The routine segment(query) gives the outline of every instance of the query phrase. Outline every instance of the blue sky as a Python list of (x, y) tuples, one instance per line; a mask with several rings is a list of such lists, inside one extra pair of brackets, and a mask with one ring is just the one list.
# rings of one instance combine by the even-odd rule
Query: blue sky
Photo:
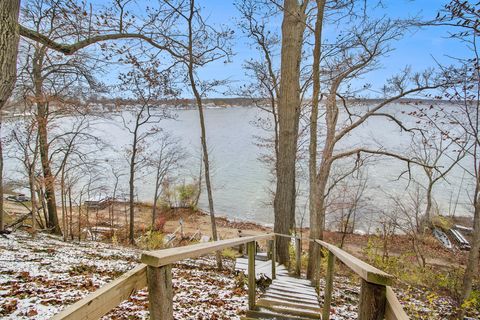
[[(464, 56), (467, 51), (464, 45), (452, 39), (448, 39), (448, 27), (427, 27), (408, 34), (401, 40), (391, 43), (395, 50), (381, 60), (381, 68), (367, 75), (363, 81), (372, 84), (374, 88), (380, 88), (390, 76), (398, 72), (406, 66), (411, 66), (413, 70), (421, 71), (436, 64), (434, 59), (443, 63), (453, 63), (452, 59), (447, 56)], [(248, 45), (248, 40), (238, 30), (233, 45), (234, 56), (231, 63), (226, 65), (221, 62), (210, 65), (199, 71), (201, 76), (208, 79), (212, 78), (221, 79), (227, 78), (238, 84), (247, 81), (242, 65), (245, 60), (255, 56), (255, 50)], [(383, 1), (384, 5), (368, 11), (369, 15), (380, 17), (403, 18), (415, 16), (420, 16), (426, 19), (435, 17), (439, 9), (448, 1), (438, 0), (389, 0)], [(197, 4), (202, 6), (204, 15), (208, 16), (209, 23), (216, 24), (225, 24), (237, 30), (236, 21), (239, 19), (239, 14), (232, 0), (197, 0)], [(143, 6), (148, 5), (152, 1), (138, 0), (131, 9), (134, 11), (141, 10)], [(334, 26), (325, 27), (327, 33)], [(368, 0), (371, 4), (377, 1)], [(97, 4), (105, 1), (97, 0)], [(279, 29), (281, 21), (277, 21)], [(216, 96), (223, 96), (220, 94), (212, 94)]]
[[(449, 56), (464, 56), (467, 52), (465, 46), (457, 41), (448, 37), (449, 27), (427, 27), (408, 34), (402, 39), (391, 44), (396, 49), (386, 57), (382, 59), (381, 68), (367, 75), (364, 81), (372, 83), (374, 88), (380, 88), (390, 76), (398, 72), (406, 66), (411, 66), (413, 70), (422, 70), (436, 65), (435, 60), (446, 64), (454, 62)], [(415, 16), (420, 16), (426, 19), (435, 17), (439, 9), (449, 1), (433, 0), (388, 0), (384, 2), (385, 7), (369, 11), (369, 13), (379, 17), (383, 16), (395, 18), (403, 18)], [(222, 64), (212, 65), (201, 72), (206, 77), (216, 77), (220, 76), (241, 82), (246, 80), (242, 68), (243, 61), (255, 55), (255, 51), (247, 45), (248, 40), (238, 31), (234, 46), (235, 56), (232, 63), (226, 66)], [(211, 0), (207, 1), (197, 1), (203, 5), (204, 13), (210, 14), (210, 22), (230, 24), (238, 18), (238, 13), (232, 1)]]

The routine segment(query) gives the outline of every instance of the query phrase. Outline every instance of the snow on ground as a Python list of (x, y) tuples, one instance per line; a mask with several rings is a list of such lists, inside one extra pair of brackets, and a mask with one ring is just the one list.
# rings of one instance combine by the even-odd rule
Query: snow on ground
[[(40, 234), (34, 239), (27, 233), (18, 232), (0, 238), (0, 319), (46, 319), (137, 265), (140, 252), (128, 248), (112, 246), (96, 242), (66, 243), (50, 235)], [(247, 296), (244, 288), (238, 288), (231, 261), (226, 261), (226, 271), (219, 273), (214, 268), (215, 262), (209, 257), (195, 260), (185, 260), (173, 268), (174, 305), (174, 319), (239, 319), (238, 313), (247, 309)], [(148, 296), (146, 290), (139, 290), (103, 319), (148, 319)]]
[[(137, 265), (140, 252), (130, 248), (118, 247), (96, 242), (66, 243), (53, 236), (40, 234), (34, 239), (27, 233), (18, 232), (0, 238), (0, 319), (46, 319)], [(233, 271), (233, 261), (225, 260), (226, 270), (222, 272), (215, 271), (215, 261), (211, 256), (194, 260), (189, 259), (183, 261), (172, 269), (174, 293), (174, 318), (202, 320), (239, 319), (239, 314), (247, 309), (247, 292)], [(449, 319), (454, 311), (454, 303), (450, 298), (436, 296), (427, 291), (413, 288), (408, 288), (403, 291), (395, 290), (400, 301), (412, 319)], [(358, 282), (346, 277), (336, 276), (334, 280), (334, 288), (331, 313), (331, 319), (336, 320), (356, 319), (359, 294)], [(146, 290), (140, 290), (108, 314), (104, 319), (148, 319), (148, 296)], [(320, 297), (322, 297), (325, 283), (321, 279), (320, 286)]]
[[(444, 320), (455, 318), (455, 303), (450, 297), (440, 297), (427, 290), (421, 290), (413, 287), (409, 287), (404, 290), (400, 290), (397, 288), (393, 288), (401, 304), (411, 319), (421, 319)], [(360, 290), (358, 280), (353, 281), (350, 278), (342, 276), (335, 276), (334, 280), (332, 297), (331, 314), (330, 319), (335, 320), (350, 320), (357, 319), (358, 305)], [(320, 281), (320, 298), (324, 295), (325, 282), (323, 278)], [(477, 318), (480, 319), (480, 311)]]

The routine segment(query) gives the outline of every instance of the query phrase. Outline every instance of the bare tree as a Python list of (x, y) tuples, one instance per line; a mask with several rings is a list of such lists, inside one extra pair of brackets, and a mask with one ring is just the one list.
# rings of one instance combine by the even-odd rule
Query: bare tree
[[(216, 80), (206, 81), (201, 81), (198, 76), (199, 69), (215, 61), (223, 61), (227, 62), (231, 54), (229, 42), (232, 36), (232, 31), (228, 29), (217, 28), (212, 25), (208, 24), (199, 7), (194, 0), (187, 1), (166, 1), (165, 3), (173, 13), (168, 20), (161, 22), (162, 26), (169, 22), (173, 24), (171, 29), (161, 35), (161, 39), (168, 39), (167, 43), (169, 44), (168, 52), (174, 60), (186, 75), (184, 81), (189, 87), (194, 97), (195, 104), (198, 110), (201, 133), (201, 142), (203, 157), (204, 174), (208, 200), (213, 240), (218, 240), (218, 235), (216, 225), (209, 157), (208, 150), (203, 99), (206, 93), (212, 90), (219, 85), (225, 84), (225, 81)], [(218, 268), (222, 268), (221, 254), (217, 251), (217, 262)], [(160, 22), (156, 19), (151, 22), (154, 26)], [(154, 27), (155, 30), (163, 29), (161, 27)]]
[(146, 150), (150, 142), (149, 140), (160, 133), (161, 129), (158, 125), (167, 115), (165, 108), (161, 108), (157, 105), (161, 99), (165, 97), (164, 94), (169, 94), (173, 91), (170, 88), (170, 80), (166, 72), (161, 72), (154, 66), (146, 67), (142, 67), (136, 62), (136, 58), (130, 56), (133, 65), (137, 65), (137, 68), (127, 73), (120, 76), (122, 83), (120, 88), (124, 91), (131, 92), (135, 99), (135, 105), (128, 107), (130, 111), (122, 113), (122, 119), (124, 128), (128, 131), (131, 136), (131, 142), (127, 149), (129, 168), (129, 241), (131, 245), (135, 243), (134, 227), (135, 219), (135, 186), (136, 174), (148, 165)]
[(390, 195), (389, 197), (393, 204), (389, 220), (395, 224), (397, 230), (400, 230), (407, 235), (411, 242), (412, 249), (415, 254), (417, 262), (420, 268), (425, 268), (426, 264), (425, 247), (424, 241), (425, 233), (421, 232), (423, 218), (425, 193), (424, 195), (419, 184), (415, 183), (413, 190), (412, 190), (401, 196), (397, 195)]
[[(421, 230), (418, 232), (424, 232), (425, 228), (432, 228), (433, 191), (434, 186), (440, 181), (446, 178), (449, 172), (458, 165), (459, 161), (465, 157), (466, 153), (464, 142), (458, 140), (455, 142), (448, 139), (440, 133), (437, 132), (425, 133), (412, 138), (412, 158), (423, 164), (422, 168), (427, 178), (427, 183), (425, 187), (426, 191), (426, 205), (422, 221), (423, 221)], [(435, 130), (433, 127), (429, 130)]]
[[(12, 151), (10, 155), (14, 158), (20, 160), (23, 165), (23, 169), (27, 176), (30, 193), (32, 228), (34, 234), (36, 230), (36, 221), (38, 213), (38, 204), (36, 194), (36, 183), (35, 181), (37, 172), (38, 144), (38, 140), (36, 134), (36, 126), (35, 122), (28, 118), (27, 118), (16, 123), (11, 132), (11, 147)], [(41, 220), (40, 215), (39, 218)]]
[[(466, 171), (473, 183), (471, 195), (473, 216), (473, 237), (464, 276), (462, 290), (462, 302), (468, 300), (472, 291), (473, 278), (478, 274), (480, 243), (480, 71), (479, 67), (480, 53), (478, 46), (478, 41), (480, 33), (480, 15), (478, 11), (478, 4), (467, 1), (453, 0), (445, 5), (444, 10), (440, 11), (434, 21), (429, 23), (435, 25), (447, 25), (455, 28), (450, 37), (463, 43), (470, 52), (470, 57), (456, 59), (456, 67), (443, 67), (444, 74), (454, 80), (453, 84), (445, 90), (444, 97), (453, 102), (455, 107), (451, 109), (439, 108), (439, 117), (431, 117), (431, 123), (437, 126), (444, 136), (454, 141), (459, 147), (466, 149), (466, 158), (469, 162), (471, 170)], [(454, 130), (449, 130), (452, 128), (441, 126), (446, 123), (454, 126)]]
[(273, 133), (273, 139), (270, 137), (256, 137), (259, 146), (266, 147), (267, 151), (259, 158), (268, 165), (272, 170), (272, 174), (276, 177), (276, 160), (278, 157), (278, 142), (279, 138), (278, 125), (278, 114), (277, 109), (279, 94), (279, 70), (275, 63), (280, 49), (281, 40), (276, 31), (269, 27), (273, 19), (278, 15), (278, 11), (273, 4), (265, 3), (261, 7), (257, 1), (249, 0), (245, 0), (236, 3), (237, 8), (240, 12), (242, 17), (239, 23), (239, 26), (246, 36), (252, 40), (254, 46), (259, 54), (260, 58), (256, 59), (251, 59), (244, 62), (244, 68), (248, 76), (252, 79), (252, 83), (240, 89), (241, 96), (248, 97), (261, 110), (266, 112), (267, 117), (259, 119), (253, 124), (269, 133)]
[[(113, 9), (93, 15), (92, 11), (86, 8), (86, 2), (71, 0), (54, 1), (46, 0), (32, 0), (26, 7), (27, 12), (40, 8), (46, 16), (36, 21), (38, 25), (32, 24), (18, 24), (18, 18), (20, 10), (20, 0), (13, 1), (2, 1), (0, 8), (0, 42), (2, 49), (0, 55), (0, 111), (10, 96), (16, 80), (16, 61), (20, 36), (31, 40), (37, 44), (36, 48), (39, 52), (34, 62), (39, 67), (44, 61), (44, 52), (48, 48), (67, 55), (72, 55), (91, 45), (110, 40), (129, 39), (139, 39), (149, 43), (159, 49), (168, 51), (168, 47), (155, 42), (150, 38), (138, 32), (142, 27), (135, 29), (135, 33), (130, 32), (134, 25), (135, 16), (131, 14), (127, 22), (124, 18), (125, 7), (131, 0), (114, 0)], [(53, 219), (56, 213), (52, 205), (54, 197), (50, 186), (45, 192), (49, 199), (49, 210)], [(3, 195), (0, 199), (0, 230), (3, 230)], [(0, 138), (0, 177), (3, 177), (3, 160), (2, 147)], [(40, 21), (50, 19), (51, 24), (40, 25)], [(0, 194), (3, 194), (3, 179), (0, 179)], [(46, 155), (45, 147), (41, 147), (41, 154)], [(50, 175), (44, 161), (43, 166), (46, 170), (47, 176)], [(60, 232), (57, 225), (55, 231)], [(0, 128), (2, 120), (0, 114)], [(40, 127), (38, 131), (45, 131)], [(119, 16), (111, 12), (116, 12)]]
[[(276, 189), (274, 203), (274, 212), (275, 218), (274, 231), (281, 234), (290, 234), (295, 222), (295, 204), (296, 182), (295, 178), (296, 166), (297, 144), (301, 103), (300, 90), (300, 64), (302, 57), (302, 47), (304, 34), (306, 26), (306, 9), (308, 1), (285, 0), (283, 6), (282, 41), (278, 110), (279, 130), (278, 154), (276, 166)], [(288, 265), (289, 261), (289, 238), (280, 237), (276, 243), (279, 262)]]
[[(409, 165), (418, 162), (407, 157), (385, 150), (382, 145), (375, 149), (370, 149), (366, 147), (358, 147), (348, 150), (339, 151), (337, 145), (344, 138), (370, 118), (376, 116), (382, 116), (390, 120), (404, 130), (411, 132), (415, 129), (405, 127), (401, 122), (393, 116), (382, 111), (382, 109), (403, 97), (440, 87), (440, 85), (430, 70), (423, 73), (413, 73), (408, 69), (390, 79), (388, 85), (384, 87), (384, 98), (366, 109), (352, 107), (353, 94), (348, 92), (348, 82), (376, 68), (379, 58), (391, 50), (389, 43), (399, 37), (408, 28), (409, 22), (387, 20), (379, 21), (369, 21), (361, 19), (360, 24), (355, 26), (346, 38), (342, 39), (337, 48), (337, 53), (325, 61), (324, 73), (328, 86), (325, 105), (326, 110), (325, 117), (326, 134), (322, 154), (322, 158), (318, 166), (316, 178), (316, 219), (310, 219), (311, 238), (322, 238), (325, 220), (326, 207), (325, 203), (332, 166), (335, 161), (353, 156), (359, 157), (363, 154), (373, 154), (391, 157), (404, 161)], [(308, 274), (312, 276), (317, 268), (319, 253), (312, 250), (309, 256)], [(347, 116), (345, 121), (339, 120), (340, 108), (338, 104), (342, 107)], [(346, 89), (346, 93), (342, 93), (342, 88)]]
[(157, 217), (157, 206), (158, 200), (161, 194), (163, 183), (168, 174), (180, 168), (182, 160), (186, 159), (186, 154), (181, 148), (179, 139), (177, 139), (168, 134), (164, 134), (156, 141), (160, 141), (159, 145), (151, 157), (150, 164), (154, 169), (155, 175), (155, 183), (152, 212), (152, 231), (154, 227)]

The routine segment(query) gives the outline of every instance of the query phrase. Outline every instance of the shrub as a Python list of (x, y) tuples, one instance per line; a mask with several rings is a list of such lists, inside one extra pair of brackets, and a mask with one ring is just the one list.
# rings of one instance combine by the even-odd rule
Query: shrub
[(222, 251), (222, 257), (229, 259), (235, 260), (233, 259), (235, 259), (239, 256), (238, 252), (231, 248), (227, 248), (223, 250)]
[(147, 231), (139, 238), (138, 245), (141, 249), (148, 250), (152, 250), (159, 249), (163, 248), (164, 242), (164, 237), (163, 233), (156, 231)]
[(195, 184), (184, 184), (177, 187), (178, 196), (179, 202), (179, 206), (184, 207), (193, 207), (195, 203), (195, 201), (198, 191), (198, 186)]

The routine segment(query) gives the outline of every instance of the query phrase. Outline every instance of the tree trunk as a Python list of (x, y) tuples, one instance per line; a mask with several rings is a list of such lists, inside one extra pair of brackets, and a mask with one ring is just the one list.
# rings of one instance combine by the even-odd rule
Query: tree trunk
[[(473, 237), (471, 247), (468, 257), (467, 263), (463, 280), (462, 293), (462, 301), (468, 300), (472, 290), (472, 284), (474, 276), (478, 274), (479, 259), (480, 241), (480, 176), (477, 177), (476, 185), (474, 201), (474, 214)], [(480, 163), (479, 165), (479, 173), (480, 171)]]
[(65, 171), (63, 166), (61, 172), (60, 191), (61, 201), (62, 219), (63, 239), (66, 243), (68, 234), (67, 223), (66, 202), (65, 181)]
[[(295, 177), (298, 131), (300, 108), (300, 68), (303, 38), (305, 27), (305, 4), (300, 5), (296, 0), (284, 0), (282, 31), (281, 67), (280, 73), (281, 77), (278, 107), (279, 133), (279, 139), (278, 154), (276, 166), (276, 189), (274, 201), (274, 232), (282, 234), (290, 234), (295, 223), (295, 206), (296, 188)], [(289, 238), (280, 237), (276, 243), (279, 263), (288, 265), (289, 259)]]
[[(333, 86), (326, 102), (326, 113), (327, 133), (325, 143), (322, 154), (322, 158), (316, 178), (316, 191), (317, 193), (315, 197), (316, 215), (316, 219), (310, 221), (310, 237), (314, 239), (323, 239), (323, 235), (325, 220), (325, 198), (332, 162), (332, 157), (335, 144), (335, 136), (338, 113), (338, 110), (335, 98), (336, 86)], [(318, 268), (320, 260), (320, 250), (319, 246), (310, 246), (309, 257), (307, 272), (308, 275), (313, 276)]]
[(30, 163), (29, 166), (28, 176), (29, 180), (29, 184), (31, 203), (31, 209), (32, 229), (32, 233), (35, 234), (36, 230), (35, 214), (38, 212), (38, 206), (36, 198), (35, 178), (34, 173), (35, 175), (35, 161), (32, 162), (34, 163)]
[(130, 167), (129, 190), (129, 214), (130, 218), (129, 227), (129, 242), (131, 245), (135, 245), (134, 232), (134, 189), (135, 169), (135, 165), (137, 149), (137, 132), (138, 126), (136, 125), (134, 133), (132, 148), (132, 153), (130, 161)]
[[(312, 107), (310, 119), (310, 132), (309, 155), (309, 211), (310, 229), (312, 226), (312, 221), (317, 221), (316, 202), (317, 190), (316, 186), (317, 164), (317, 138), (318, 130), (317, 126), (320, 89), (320, 62), (321, 52), (322, 36), (323, 20), (325, 5), (325, 0), (317, 0), (317, 13), (314, 36), (315, 38), (315, 42), (313, 54), (313, 69), (312, 73), (313, 83), (313, 94)], [(317, 274), (312, 268), (307, 268), (307, 279), (316, 280), (312, 278)], [(318, 249), (316, 244), (310, 240), (309, 245), (309, 252), (313, 252)], [(311, 233), (310, 235), (310, 239), (314, 239)]]
[(157, 168), (156, 177), (153, 203), (152, 212), (152, 222), (151, 229), (154, 230), (155, 226), (156, 217), (157, 213), (156, 214), (157, 208), (157, 203), (159, 196), (159, 190), (160, 170), (160, 166), (159, 164)]
[(41, 73), (41, 69), (43, 64), (43, 49), (38, 49), (37, 47), (33, 61), (33, 75), (35, 91), (35, 97), (37, 108), (37, 119), (39, 146), (39, 150), (42, 167), (45, 190), (45, 194), (47, 205), (48, 217), (47, 228), (51, 230), (52, 233), (60, 235), (62, 232), (60, 227), (58, 218), (55, 191), (55, 179), (51, 169), (49, 155), (49, 147), (47, 126), (48, 124), (48, 102), (43, 92), (43, 78)]
[(73, 207), (71, 191), (71, 184), (68, 189), (69, 208), (70, 222), (69, 228), (70, 232), (70, 238), (73, 242), (74, 238), (73, 231)]
[(0, 49), (0, 78), (1, 76), (0, 85), (0, 233), (4, 228), (4, 221), (3, 217), (4, 213), (3, 208), (3, 153), (1, 129), (3, 120), (1, 113), (13, 90), (16, 79), (16, 63), (18, 50), (19, 34), (18, 19), (20, 4), (20, 0), (11, 0), (7, 1), (0, 1)]
[(428, 180), (429, 178), (429, 183), (427, 188), (426, 197), (427, 202), (424, 216), (422, 220), (421, 226), (421, 230), (417, 230), (419, 231), (423, 234), (424, 233), (426, 228), (430, 228), (432, 225), (432, 219), (431, 215), (432, 205), (432, 200), (433, 182), (431, 174), (427, 172)]
[[(207, 143), (205, 122), (203, 108), (203, 103), (202, 98), (197, 88), (194, 72), (195, 67), (194, 62), (195, 58), (193, 52), (193, 34), (195, 31), (192, 24), (195, 12), (194, 0), (190, 0), (190, 15), (188, 19), (188, 35), (189, 39), (188, 44), (188, 73), (190, 85), (193, 92), (198, 109), (201, 131), (201, 141), (203, 158), (204, 168), (204, 173), (208, 199), (212, 232), (212, 237), (214, 241), (218, 240), (213, 199), (211, 179), (210, 178), (210, 172)], [(216, 255), (217, 265), (218, 269), (222, 269), (222, 260), (220, 251), (216, 251)]]

